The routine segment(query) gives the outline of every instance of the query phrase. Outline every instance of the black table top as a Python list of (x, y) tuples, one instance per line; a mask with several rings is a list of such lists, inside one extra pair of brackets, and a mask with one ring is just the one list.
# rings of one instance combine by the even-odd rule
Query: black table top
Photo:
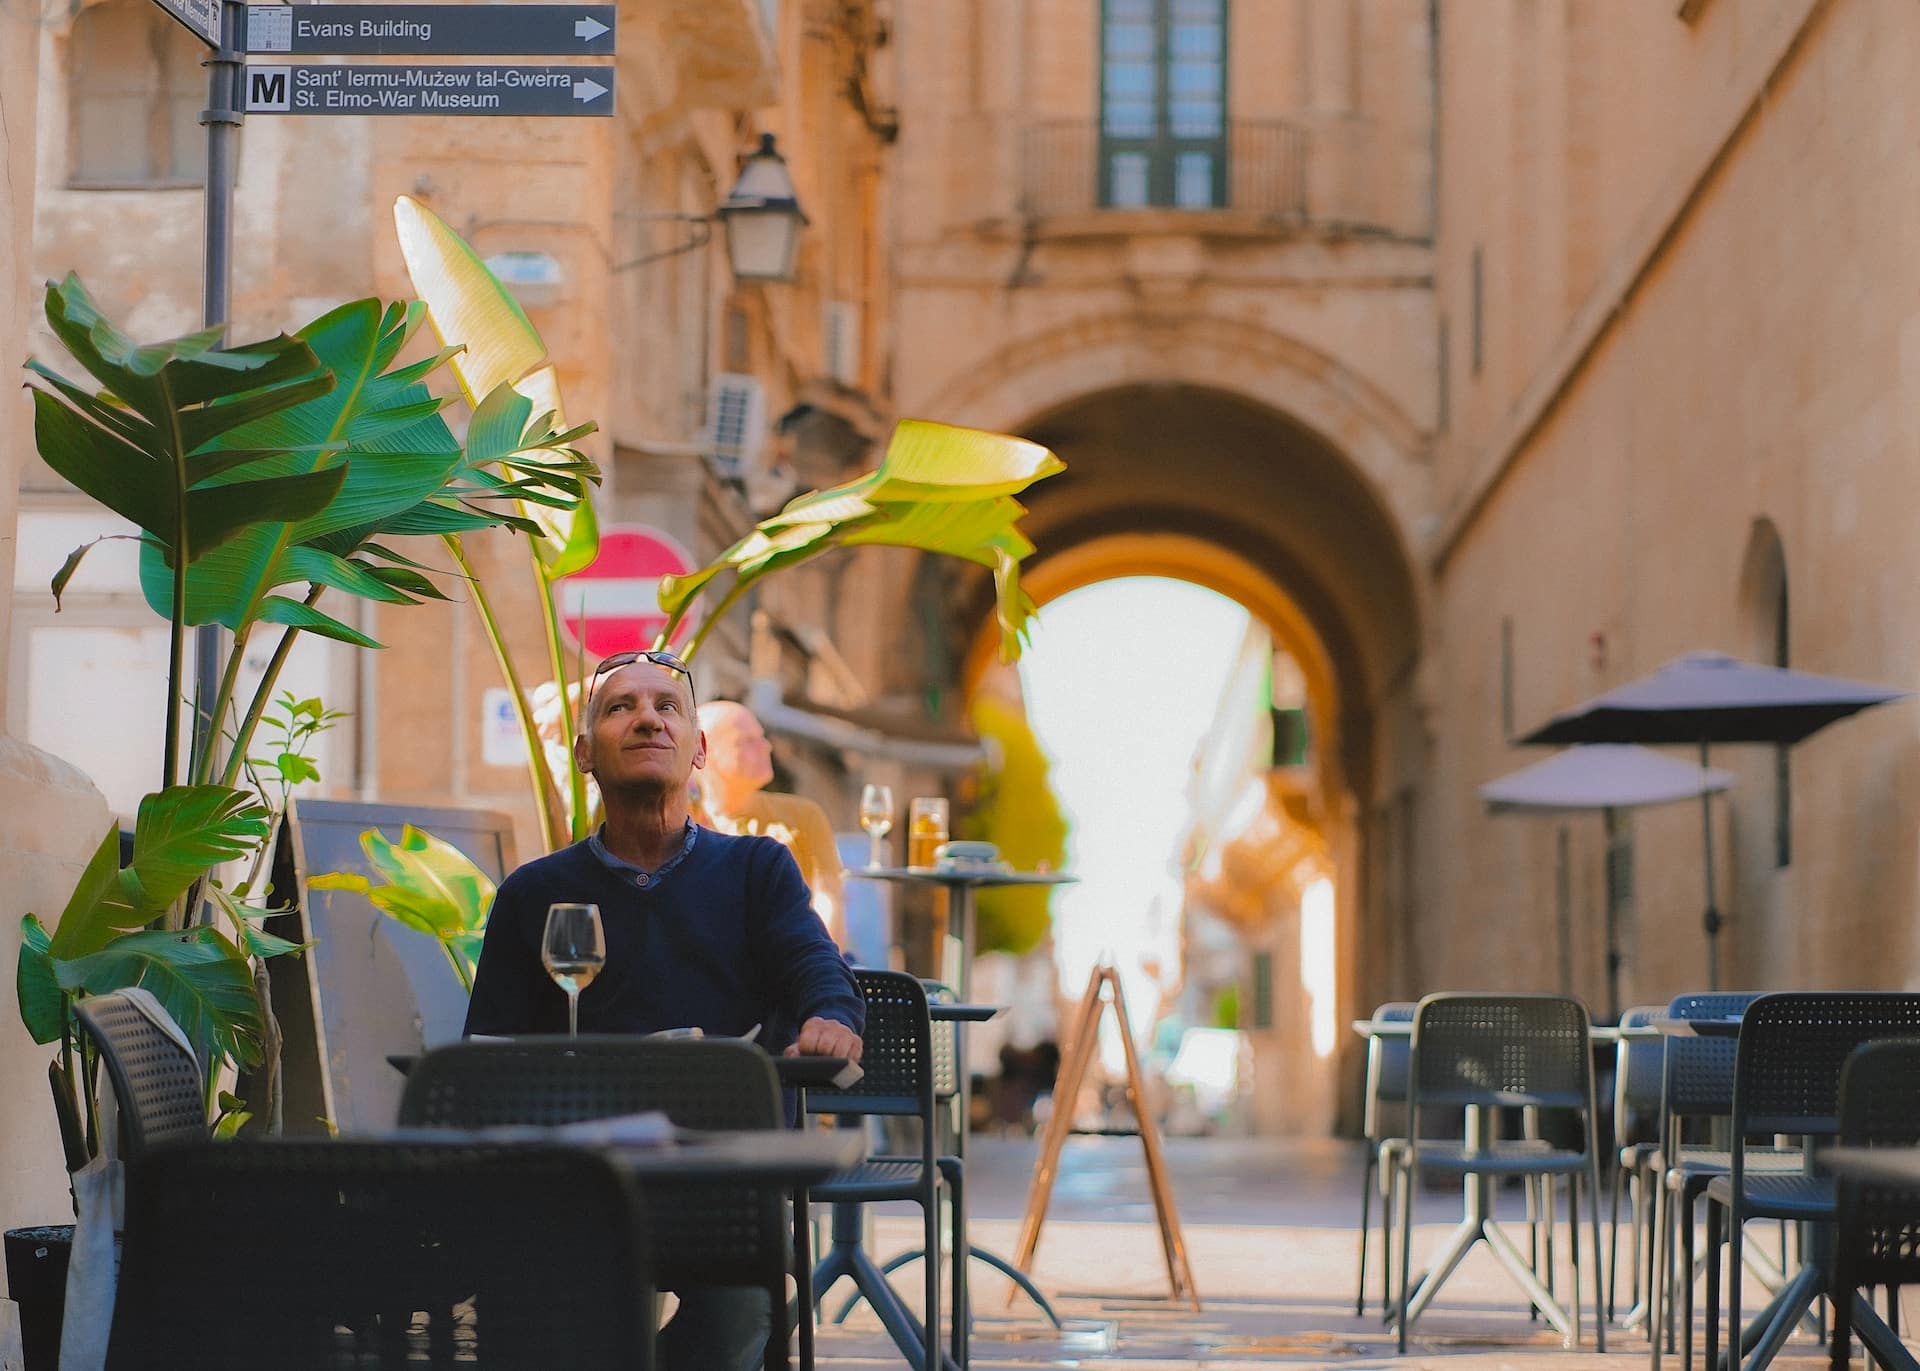
[(830, 1087), (843, 1089), (857, 1083), (864, 1075), (862, 1068), (845, 1057), (817, 1056), (773, 1057), (776, 1072), (783, 1086), (796, 1087)]
[[(858, 1082), (864, 1074), (861, 1068), (844, 1057), (818, 1056), (786, 1057), (772, 1057), (778, 1077), (784, 1086), (830, 1086), (844, 1088)], [(396, 1054), (387, 1055), (387, 1062), (404, 1076), (410, 1073), (420, 1054)]]
[[(809, 1185), (856, 1164), (865, 1156), (865, 1138), (862, 1132), (767, 1130), (680, 1132), (674, 1141), (661, 1144), (578, 1143), (608, 1155), (626, 1173), (641, 1182), (716, 1179), (775, 1182), (785, 1185)], [(424, 1129), (393, 1130), (376, 1135), (358, 1135), (385, 1142), (448, 1141), (507, 1147), (518, 1144), (569, 1145), (555, 1130), (527, 1127), (478, 1130)]]
[(936, 1022), (959, 1022), (968, 1023), (987, 1022), (1006, 1012), (1008, 1006), (983, 1004), (931, 1003), (929, 1007), (930, 1018)]

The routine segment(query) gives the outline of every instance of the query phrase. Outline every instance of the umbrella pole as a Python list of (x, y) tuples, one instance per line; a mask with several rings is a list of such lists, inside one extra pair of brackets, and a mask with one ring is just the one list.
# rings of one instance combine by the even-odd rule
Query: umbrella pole
[(1609, 1022), (1617, 1023), (1620, 1011), (1619, 974), (1622, 959), (1618, 947), (1618, 911), (1619, 897), (1614, 870), (1614, 838), (1615, 814), (1612, 806), (1603, 810), (1605, 842), (1604, 853), (1604, 922), (1606, 947), (1605, 964)]
[[(1701, 795), (1706, 905), (1703, 917), (1703, 925), (1707, 940), (1707, 958), (1708, 988), (1715, 991), (1719, 990), (1719, 972), (1717, 938), (1723, 922), (1716, 905), (1715, 874), (1711, 812), (1711, 794), (1703, 788)], [(1702, 771), (1708, 768), (1709, 744), (1704, 739), (1699, 746)]]

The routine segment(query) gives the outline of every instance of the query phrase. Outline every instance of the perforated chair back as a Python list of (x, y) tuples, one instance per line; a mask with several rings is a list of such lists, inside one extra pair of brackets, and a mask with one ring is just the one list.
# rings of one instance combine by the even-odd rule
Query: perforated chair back
[[(1658, 1136), (1666, 1041), (1664, 1037), (1657, 1039), (1621, 1040), (1617, 1046), (1613, 1118), (1616, 1141), (1622, 1145), (1655, 1140)], [(1649, 1027), (1666, 1012), (1662, 1005), (1632, 1007), (1622, 1013), (1618, 1025), (1624, 1029)]]
[(129, 1160), (158, 1145), (206, 1140), (208, 1133), (203, 1077), (196, 1057), (150, 1016), (152, 1012), (164, 1013), (154, 1001), (143, 1008), (128, 994), (117, 992), (80, 999), (74, 1009), (84, 1031), (93, 1041), (106, 1068), (119, 1105), (124, 1157)]
[[(1665, 1097), (1667, 1114), (1675, 1118), (1723, 1118), (1731, 1115), (1737, 1042), (1733, 1037), (1698, 1037), (1676, 1036), (1668, 1040), (1665, 1056)], [(1685, 993), (1669, 1002), (1668, 1017), (1681, 1020), (1728, 1018), (1741, 1015), (1760, 995), (1756, 992)]]
[[(555, 1125), (658, 1109), (678, 1126), (695, 1129), (771, 1129), (785, 1126), (784, 1112), (772, 1059), (753, 1045), (724, 1040), (670, 1041), (615, 1035), (570, 1038), (522, 1038), (504, 1042), (461, 1042), (427, 1053), (408, 1075), (398, 1120), (403, 1127), (480, 1127), (509, 1124)], [(782, 1192), (775, 1186), (702, 1181), (646, 1190), (657, 1264), (663, 1286), (700, 1283), (774, 1286), (784, 1280), (788, 1249)]]
[(1413, 1104), (1421, 1108), (1471, 1106), (1528, 1106), (1590, 1110), (1593, 1102), (1589, 1019), (1585, 1007), (1575, 998), (1547, 995), (1448, 994), (1430, 995), (1418, 1003), (1412, 1040)]
[(1902, 993), (1774, 993), (1757, 998), (1745, 1011), (1738, 1040), (1733, 1117), (1736, 1138), (1749, 1133), (1778, 1133), (1831, 1136), (1839, 1130), (1839, 1095), (1842, 1070), (1853, 1049), (1872, 1039), (1920, 1035), (1920, 994)]
[(187, 1363), (201, 1371), (254, 1371), (265, 1364), (291, 1371), (460, 1364), (484, 1371), (530, 1371), (553, 1366), (560, 1347), (568, 1368), (617, 1371), (650, 1366), (652, 1296), (641, 1204), (608, 1161), (590, 1150), (352, 1141), (211, 1143), (159, 1149), (129, 1161), (124, 1259), (111, 1329), (108, 1363), (119, 1371), (162, 1371)]
[[(1920, 1198), (1912, 1188), (1843, 1180), (1839, 1187), (1839, 1226), (1835, 1258), (1835, 1292), (1871, 1285), (1907, 1286), (1920, 1281)], [(1920, 1037), (1868, 1041), (1850, 1053), (1841, 1075), (1839, 1143), (1852, 1147), (1920, 1145)]]
[(917, 1116), (932, 1119), (935, 1071), (927, 991), (915, 977), (899, 972), (855, 968), (853, 975), (865, 1001), (866, 1017), (862, 1041), (862, 1080), (845, 1089), (809, 1088), (805, 1105), (810, 1112)]

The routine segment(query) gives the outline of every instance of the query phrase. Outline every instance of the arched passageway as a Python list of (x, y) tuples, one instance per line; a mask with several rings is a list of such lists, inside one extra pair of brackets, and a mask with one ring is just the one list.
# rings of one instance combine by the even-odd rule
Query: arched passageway
[[(1419, 596), (1403, 529), (1369, 475), (1317, 432), (1253, 399), (1223, 389), (1181, 383), (1126, 386), (1079, 395), (1013, 427), (1061, 454), (1069, 470), (1029, 492), (1026, 527), (1039, 549), (1028, 565), (1026, 585), (1041, 604), (1081, 587), (1125, 576), (1158, 575), (1193, 582), (1236, 599), (1267, 631), (1275, 648), (1299, 664), (1313, 744), (1298, 809), (1325, 850), (1334, 872), (1336, 985), (1342, 1016), (1372, 996), (1401, 988), (1395, 929), (1408, 914), (1390, 896), (1389, 864), (1368, 846), (1386, 842), (1397, 795), (1413, 782), (1421, 746), (1414, 689), (1421, 639)], [(955, 633), (970, 644), (970, 681), (991, 659), (990, 588), (980, 577), (964, 586), (952, 612)], [(1306, 1073), (1322, 1103), (1308, 1113), (1324, 1119), (1336, 1098), (1343, 1041), (1333, 1058)], [(1142, 660), (1181, 649), (1179, 624), (1143, 623), (1137, 627)], [(1282, 1074), (1292, 1090), (1304, 1083), (1300, 1069)]]

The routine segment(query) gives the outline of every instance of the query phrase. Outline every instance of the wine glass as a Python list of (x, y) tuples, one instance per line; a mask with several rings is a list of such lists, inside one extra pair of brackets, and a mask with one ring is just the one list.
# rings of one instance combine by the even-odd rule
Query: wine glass
[(890, 786), (870, 783), (864, 786), (859, 803), (859, 821), (870, 837), (871, 844), (869, 867), (877, 869), (883, 865), (882, 840), (892, 827), (894, 801)]
[(549, 908), (542, 944), (542, 961), (550, 976), (568, 996), (569, 1014), (569, 1036), (577, 1036), (579, 994), (595, 978), (606, 960), (604, 934), (598, 906), (590, 903), (552, 903)]

